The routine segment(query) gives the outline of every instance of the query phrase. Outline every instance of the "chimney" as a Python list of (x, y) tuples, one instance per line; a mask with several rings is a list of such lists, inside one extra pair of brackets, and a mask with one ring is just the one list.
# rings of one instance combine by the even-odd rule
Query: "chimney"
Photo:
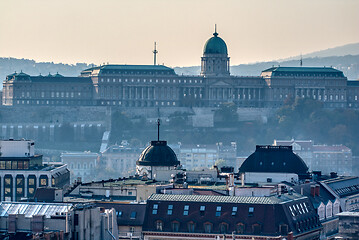
[(315, 195), (320, 196), (320, 186), (321, 185), (317, 184), (315, 186)]
[(315, 197), (315, 187), (316, 189), (315, 185), (311, 185), (310, 188), (310, 193), (312, 197)]
[(293, 234), (293, 232), (290, 232), (287, 237), (287, 240), (293, 240), (294, 239)]

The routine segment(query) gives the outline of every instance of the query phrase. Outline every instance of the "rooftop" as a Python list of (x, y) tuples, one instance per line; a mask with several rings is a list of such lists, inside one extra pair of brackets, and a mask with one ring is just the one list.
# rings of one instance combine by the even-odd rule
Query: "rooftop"
[(294, 193), (292, 194), (275, 195), (268, 197), (251, 197), (229, 196), (216, 196), (210, 195), (212, 196), (204, 195), (181, 195), (159, 194), (152, 194), (148, 200), (149, 201), (169, 201), (174, 202), (172, 201), (179, 202), (201, 202), (224, 203), (237, 203), (260, 204), (280, 204), (299, 199), (307, 198), (295, 193)]
[(1, 202), (0, 205), (0, 217), (8, 216), (10, 214), (24, 214), (25, 216), (30, 218), (35, 215), (44, 215), (48, 218), (55, 215), (60, 215), (69, 211), (69, 210), (72, 206), (72, 204), (59, 203), (35, 203), (27, 202), (29, 203), (17, 202)]
[(331, 67), (283, 67), (277, 66), (279, 67), (274, 67), (267, 69), (261, 72), (302, 72), (319, 73), (323, 73), (321, 72), (330, 73), (342, 73), (342, 72), (338, 70)]

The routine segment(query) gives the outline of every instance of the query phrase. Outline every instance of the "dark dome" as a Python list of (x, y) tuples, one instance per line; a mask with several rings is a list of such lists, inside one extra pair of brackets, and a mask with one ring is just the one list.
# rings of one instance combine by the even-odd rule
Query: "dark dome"
[(292, 151), (292, 146), (260, 146), (256, 145), (256, 151), (247, 158), (240, 167), (239, 171), (243, 173), (248, 172), (262, 172), (285, 173), (294, 173), (303, 176), (307, 174), (308, 168), (304, 161), (297, 155)]
[(144, 166), (176, 166), (180, 164), (180, 163), (177, 158), (175, 152), (168, 146), (166, 141), (151, 141), (150, 145), (142, 152), (139, 159), (136, 163), (137, 165)]
[(207, 40), (207, 42), (205, 44), (203, 53), (206, 54), (227, 54), (227, 47), (225, 42), (222, 38), (218, 37), (218, 33), (216, 32), (213, 34), (214, 36)]

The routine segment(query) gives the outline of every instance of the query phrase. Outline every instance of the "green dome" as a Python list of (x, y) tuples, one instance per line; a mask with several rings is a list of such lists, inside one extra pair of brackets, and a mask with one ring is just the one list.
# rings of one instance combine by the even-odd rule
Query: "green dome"
[(205, 44), (203, 53), (206, 54), (228, 54), (227, 51), (227, 47), (225, 42), (222, 38), (218, 37), (218, 33), (216, 31), (213, 35)]

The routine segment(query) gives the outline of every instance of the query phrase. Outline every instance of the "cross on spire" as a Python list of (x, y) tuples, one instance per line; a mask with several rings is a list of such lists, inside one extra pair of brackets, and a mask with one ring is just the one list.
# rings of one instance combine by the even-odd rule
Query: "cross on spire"
[(215, 32), (213, 34), (216, 38), (218, 36), (217, 29), (217, 25), (215, 23)]
[(158, 132), (158, 141), (160, 141), (160, 119), (157, 120), (157, 124), (158, 130), (157, 128)]
[(158, 52), (156, 48), (156, 42), (154, 42), (154, 51), (153, 49), (154, 57), (154, 65), (156, 65), (156, 56)]

